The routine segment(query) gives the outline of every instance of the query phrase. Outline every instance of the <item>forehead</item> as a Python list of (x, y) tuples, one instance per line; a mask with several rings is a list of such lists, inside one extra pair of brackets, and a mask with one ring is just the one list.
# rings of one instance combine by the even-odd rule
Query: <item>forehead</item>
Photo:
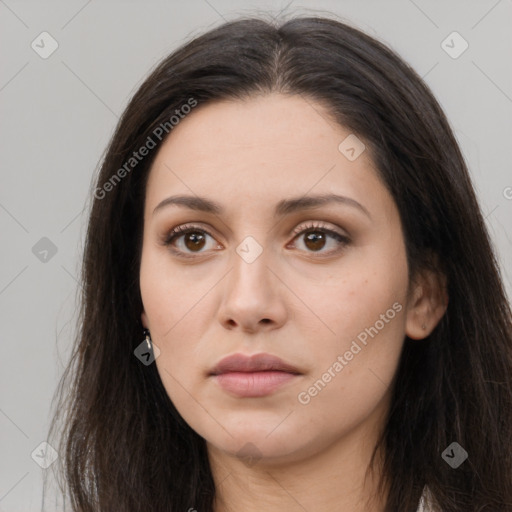
[(340, 149), (340, 144), (354, 135), (333, 120), (323, 106), (311, 99), (296, 95), (269, 94), (244, 100), (221, 101), (200, 105), (177, 124), (159, 150), (150, 172), (147, 190), (148, 205), (153, 207), (167, 195), (177, 192), (205, 196), (214, 195), (219, 202), (251, 208), (246, 200), (258, 198), (269, 205), (275, 204), (284, 197), (304, 195), (310, 191), (318, 194), (336, 192), (360, 197), (380, 184), (368, 151), (364, 150), (359, 157), (351, 161)]
[[(332, 156), (337, 155), (339, 142), (350, 133), (331, 119), (326, 108), (315, 101), (298, 95), (285, 95), (275, 93), (255, 96), (245, 100), (224, 100), (200, 105), (176, 125), (164, 146), (174, 153), (174, 159), (179, 159), (184, 151), (177, 152), (178, 146), (184, 147), (196, 156), (208, 155), (211, 159), (229, 160), (230, 155), (243, 150), (248, 156), (256, 152), (261, 155), (266, 149), (271, 153), (278, 152), (291, 158), (294, 152), (308, 152), (318, 155), (320, 151)], [(220, 147), (229, 151), (221, 154), (216, 150)]]

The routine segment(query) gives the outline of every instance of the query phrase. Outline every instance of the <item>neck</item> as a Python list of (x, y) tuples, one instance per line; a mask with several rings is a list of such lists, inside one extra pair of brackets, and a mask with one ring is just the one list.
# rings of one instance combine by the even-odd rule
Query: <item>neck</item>
[(368, 424), (361, 424), (325, 449), (306, 457), (296, 456), (294, 460), (281, 461), (262, 459), (249, 466), (235, 456), (219, 450), (208, 443), (209, 458), (216, 489), (214, 512), (281, 512), (285, 510), (289, 512), (341, 512), (384, 512), (385, 499), (377, 494), (378, 481), (381, 474), (382, 460), (381, 452), (377, 453), (373, 472), (367, 472), (378, 433)]

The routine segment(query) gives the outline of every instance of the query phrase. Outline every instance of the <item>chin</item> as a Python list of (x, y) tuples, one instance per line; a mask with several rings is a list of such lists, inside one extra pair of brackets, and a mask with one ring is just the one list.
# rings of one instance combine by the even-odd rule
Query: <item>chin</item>
[(305, 442), (303, 438), (299, 439), (299, 434), (292, 435), (292, 432), (272, 432), (269, 436), (269, 430), (263, 429), (253, 429), (240, 432), (230, 431), (233, 437), (227, 435), (220, 439), (214, 439), (205, 437), (208, 444), (218, 450), (240, 459), (249, 467), (257, 462), (267, 465), (276, 465), (282, 463), (288, 463), (297, 460), (308, 455), (308, 452), (314, 453), (315, 450)]

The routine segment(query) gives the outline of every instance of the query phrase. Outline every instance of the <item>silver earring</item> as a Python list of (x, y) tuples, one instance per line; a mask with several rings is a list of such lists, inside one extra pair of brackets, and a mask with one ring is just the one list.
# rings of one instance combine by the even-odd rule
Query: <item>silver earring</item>
[(427, 328), (428, 327), (424, 324), (421, 326), (423, 330), (426, 330)]
[(147, 344), (149, 350), (152, 350), (152, 346), (151, 342), (150, 333), (148, 329), (144, 329), (143, 331), (145, 338), (145, 340)]

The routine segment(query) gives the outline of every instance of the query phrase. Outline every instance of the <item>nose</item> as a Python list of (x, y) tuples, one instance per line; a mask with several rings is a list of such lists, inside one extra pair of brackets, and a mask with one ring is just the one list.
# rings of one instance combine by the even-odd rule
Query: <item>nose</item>
[(249, 263), (237, 254), (234, 255), (234, 265), (224, 281), (223, 300), (219, 308), (219, 320), (226, 329), (233, 330), (238, 329), (245, 332), (269, 331), (281, 327), (286, 322), (288, 315), (285, 300), (286, 287), (282, 281), (277, 275), (276, 270), (272, 269), (265, 250), (255, 261)]

